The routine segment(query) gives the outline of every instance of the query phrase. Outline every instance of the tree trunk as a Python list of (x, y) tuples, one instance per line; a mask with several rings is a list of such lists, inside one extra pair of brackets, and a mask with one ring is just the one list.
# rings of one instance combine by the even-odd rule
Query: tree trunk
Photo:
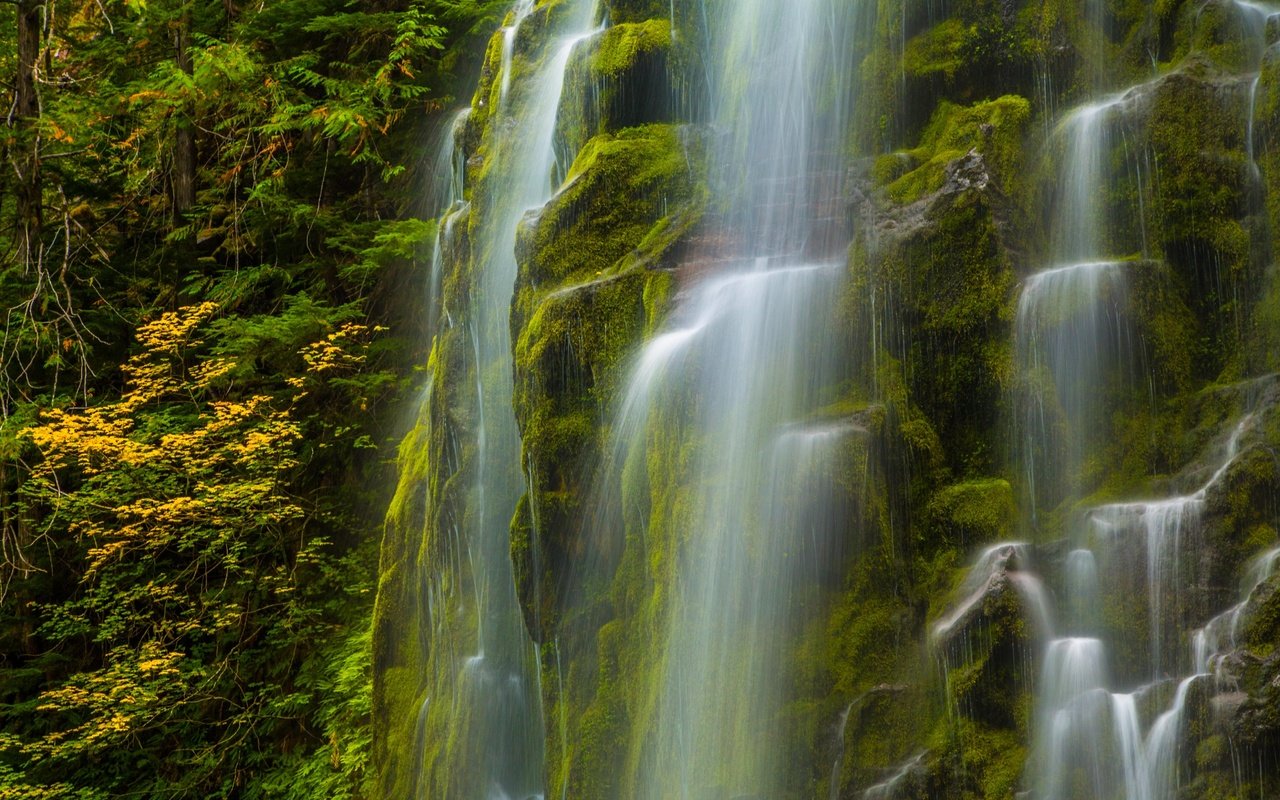
[[(177, 123), (175, 139), (173, 182), (173, 202), (175, 214), (181, 215), (195, 204), (196, 151), (192, 116), (195, 111), (188, 106)], [(189, 46), (191, 22), (189, 7), (181, 16), (175, 35), (175, 56), (178, 67), (187, 75), (194, 73)]]
[(41, 36), (41, 19), (44, 0), (17, 0), (17, 40), (18, 72), (15, 84), (14, 116), (10, 123), (18, 129), (18, 140), (13, 162), (16, 174), (17, 238), (19, 256), (28, 267), (38, 262), (42, 221), (42, 209), (38, 122), (40, 109), (36, 78)]

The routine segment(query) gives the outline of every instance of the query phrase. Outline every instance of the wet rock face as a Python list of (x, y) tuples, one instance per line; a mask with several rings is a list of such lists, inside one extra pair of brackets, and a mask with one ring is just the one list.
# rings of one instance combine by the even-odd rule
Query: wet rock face
[(1030, 567), (1030, 550), (1023, 544), (994, 545), (983, 554), (957, 590), (955, 600), (931, 627), (931, 646), (943, 671), (956, 714), (986, 729), (1021, 734), (1025, 719), (1028, 669), (1048, 633), (1041, 588), (1037, 578), (1023, 567)]
[(945, 653), (968, 645), (981, 628), (994, 627), (1018, 634), (1016, 638), (1029, 642), (1037, 622), (1024, 611), (1017, 583), (1020, 562), (1026, 559), (1026, 550), (1024, 545), (1009, 544), (996, 546), (976, 564), (960, 589), (961, 597), (934, 626), (933, 637), (935, 646)]

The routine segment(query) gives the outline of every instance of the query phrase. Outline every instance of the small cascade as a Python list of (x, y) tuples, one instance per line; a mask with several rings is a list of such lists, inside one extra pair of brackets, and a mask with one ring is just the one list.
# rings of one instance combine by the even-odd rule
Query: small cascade
[(1070, 797), (1078, 789), (1089, 788), (1088, 796), (1103, 797), (1108, 783), (1106, 772), (1108, 760), (1104, 745), (1108, 738), (1108, 714), (1109, 696), (1104, 687), (1108, 685), (1104, 645), (1099, 639), (1080, 637), (1051, 640), (1045, 651), (1038, 701), (1037, 741), (1043, 743), (1034, 772), (1038, 798), (1045, 800)]
[[(1087, 513), (1082, 538), (1092, 546), (1072, 549), (1062, 557), (1060, 599), (1066, 612), (1061, 625), (1068, 634), (1048, 641), (1040, 670), (1032, 763), (1028, 770), (1035, 800), (1066, 800), (1077, 797), (1122, 797), (1126, 800), (1172, 800), (1177, 790), (1179, 750), (1188, 697), (1195, 683), (1209, 673), (1215, 657), (1234, 648), (1240, 615), (1255, 591), (1266, 582), (1280, 562), (1280, 547), (1253, 561), (1242, 583), (1243, 601), (1214, 618), (1192, 634), (1191, 671), (1174, 683), (1168, 676), (1186, 662), (1174, 656), (1185, 630), (1169, 622), (1180, 620), (1180, 592), (1188, 577), (1180, 569), (1181, 554), (1198, 527), (1207, 494), (1241, 453), (1241, 441), (1254, 424), (1254, 414), (1246, 414), (1219, 447), (1220, 462), (1193, 493), (1155, 501), (1119, 503), (1097, 507)], [(1132, 589), (1123, 582), (1133, 552), (1142, 553), (1150, 631), (1146, 662), (1149, 681), (1129, 691), (1115, 690), (1126, 676), (1113, 674), (1108, 665), (1117, 643), (1103, 638), (1100, 614), (1104, 596), (1114, 591), (1128, 597)], [(984, 552), (971, 571), (970, 578), (989, 573), (992, 558)], [(1168, 705), (1152, 716), (1152, 703), (1173, 690)]]
[(840, 715), (836, 729), (837, 754), (833, 761), (829, 782), (829, 789), (828, 796), (829, 800), (839, 800), (840, 789), (839, 782), (839, 777), (845, 754), (845, 745), (844, 741), (848, 720), (856, 701), (847, 705)]
[(1181, 554), (1185, 540), (1197, 527), (1203, 507), (1203, 496), (1197, 494), (1158, 501), (1116, 504), (1093, 509), (1090, 518), (1094, 529), (1111, 550), (1126, 550), (1136, 545), (1145, 555), (1145, 581), (1149, 622), (1149, 645), (1151, 677), (1156, 678), (1165, 673), (1170, 665), (1164, 663), (1164, 655), (1171, 650), (1170, 636), (1175, 642), (1179, 632), (1176, 627), (1166, 632), (1164, 620), (1181, 616), (1183, 606), (1180, 595), (1182, 584)]
[(513, 61), (514, 57), (516, 39), (521, 25), (534, 8), (535, 0), (518, 0), (510, 14), (512, 21), (501, 29), (503, 37), (500, 66), (501, 76), (500, 81), (499, 108), (504, 108), (510, 91)]
[[(1129, 253), (1147, 251), (1143, 214), (1113, 213), (1128, 183), (1145, 170), (1141, 157), (1126, 150), (1125, 158), (1117, 164), (1114, 150), (1127, 140), (1130, 112), (1144, 102), (1148, 86), (1143, 84), (1067, 112), (1051, 133), (1049, 152), (1053, 155), (1045, 189), (1049, 245), (1043, 269), (1026, 278), (1019, 298), (1014, 335), (1020, 389), (1015, 420), (1015, 452), (1033, 519), (1041, 508), (1053, 507), (1079, 489), (1071, 485), (1089, 456), (1102, 444), (1109, 412), (1107, 396), (1131, 382), (1138, 342), (1130, 329), (1128, 273), (1139, 263), (1129, 259)], [(1139, 211), (1144, 201), (1141, 179), (1132, 186)]]
[(921, 753), (913, 757), (905, 763), (888, 779), (865, 789), (863, 793), (863, 800), (890, 800), (902, 796), (901, 791), (914, 780), (921, 769), (921, 764), (925, 754)]
[(1275, 573), (1280, 561), (1280, 548), (1275, 548), (1254, 559), (1247, 570), (1242, 589), (1242, 601), (1213, 618), (1193, 633), (1193, 657), (1197, 673), (1213, 673), (1218, 677), (1214, 668), (1217, 657), (1235, 650), (1239, 645), (1239, 638), (1245, 612), (1250, 602), (1258, 591)]
[[(1247, 52), (1247, 68), (1251, 73), (1260, 70), (1262, 58), (1268, 45), (1267, 30), (1269, 23), (1280, 14), (1280, 7), (1268, 3), (1256, 2), (1252, 0), (1231, 0), (1227, 5), (1236, 12), (1239, 27), (1243, 44), (1249, 48)], [(1252, 156), (1252, 142), (1246, 142), (1246, 147)]]
[(434, 332), (441, 319), (451, 325), (451, 319), (448, 310), (441, 302), (441, 283), (443, 276), (444, 264), (448, 254), (452, 254), (457, 242), (456, 234), (458, 222), (466, 217), (470, 209), (469, 204), (460, 200), (453, 203), (440, 221), (432, 252), (429, 276), (429, 293), (427, 309), (427, 330)]
[(1020, 542), (1006, 542), (988, 547), (981, 553), (958, 590), (959, 600), (949, 613), (936, 622), (931, 631), (934, 643), (942, 643), (968, 626), (970, 619), (981, 610), (984, 600), (1007, 583), (1016, 593), (1020, 603), (1033, 625), (1037, 635), (1046, 636), (1052, 632), (1048, 595), (1041, 580), (1028, 570), (1031, 565), (1028, 545)]
[[(1211, 474), (1201, 474), (1186, 495), (1104, 504), (1088, 510), (1052, 574), (1057, 627), (1042, 654), (1028, 783), (1034, 800), (1070, 800), (1076, 797), (1173, 800), (1178, 790), (1180, 746), (1189, 696), (1221, 652), (1234, 647), (1243, 608), (1274, 565), (1270, 553), (1258, 559), (1245, 581), (1243, 601), (1192, 632), (1190, 589), (1198, 566), (1188, 555), (1200, 541), (1208, 495), (1235, 461), (1254, 419), (1245, 415), (1217, 449)], [(1138, 341), (1128, 322), (1130, 282), (1145, 263), (1116, 257), (1148, 248), (1145, 229), (1130, 230), (1123, 182), (1136, 175), (1137, 226), (1143, 225), (1141, 164), (1128, 150), (1127, 116), (1149, 93), (1143, 85), (1077, 108), (1062, 119), (1051, 137), (1056, 166), (1048, 193), (1049, 237), (1048, 267), (1026, 279), (1016, 312), (1015, 349), (1022, 389), (1017, 401), (1017, 457), (1032, 514), (1079, 495), (1082, 487), (1068, 484), (1106, 443), (1108, 421), (1117, 408), (1108, 399), (1132, 380)], [(1255, 71), (1264, 49), (1270, 9), (1248, 2), (1227, 3), (1242, 23)], [(1250, 88), (1246, 152), (1253, 162), (1252, 125), (1257, 81)], [(1127, 617), (1118, 623), (1111, 619), (1119, 601)], [(970, 575), (990, 574), (984, 557)]]
[(436, 137), (435, 153), (429, 172), (429, 212), (437, 216), (446, 214), (463, 198), (466, 173), (466, 161), (463, 145), (463, 139), (472, 110), (469, 105), (450, 114), (442, 124)]
[(770, 526), (779, 530), (792, 529), (792, 534), (785, 538), (787, 549), (777, 554), (780, 558), (794, 559), (814, 570), (807, 578), (796, 576), (809, 583), (822, 583), (827, 573), (837, 580), (840, 572), (832, 567), (843, 563), (851, 542), (846, 538), (829, 535), (854, 517), (842, 490), (830, 479), (841, 462), (842, 449), (851, 437), (863, 436), (867, 431), (847, 420), (790, 426), (776, 435), (770, 450), (768, 471), (779, 478), (770, 484), (762, 498), (764, 506), (761, 511)]
[(1057, 190), (1053, 199), (1054, 222), (1051, 229), (1052, 253), (1063, 262), (1077, 262), (1095, 259), (1105, 252), (1104, 211), (1103, 195), (1112, 177), (1108, 172), (1109, 126), (1111, 112), (1123, 104), (1127, 96), (1118, 95), (1102, 101), (1082, 106), (1067, 115), (1059, 125), (1056, 134), (1061, 140), (1064, 153), (1057, 179)]
[(431, 199), (431, 212), (438, 216), (437, 229), (433, 244), (428, 277), (428, 295), (426, 299), (426, 331), (433, 336), (440, 318), (447, 315), (441, 313), (441, 284), (446, 258), (451, 255), (456, 241), (455, 233), (457, 222), (466, 216), (470, 206), (463, 200), (466, 169), (462, 141), (471, 111), (469, 106), (450, 115), (440, 132), (436, 155), (430, 172), (433, 195)]
[(1256, 206), (1262, 204), (1262, 174), (1257, 161), (1255, 138), (1255, 125), (1258, 87), (1262, 76), (1263, 59), (1269, 45), (1267, 29), (1280, 14), (1280, 7), (1248, 0), (1231, 0), (1230, 6), (1236, 10), (1243, 32), (1243, 40), (1248, 49), (1248, 69), (1251, 76), (1249, 83), (1244, 142), (1249, 170), (1250, 191), (1253, 196), (1251, 202)]
[(1080, 548), (1071, 551), (1067, 557), (1065, 565), (1065, 575), (1066, 597), (1068, 605), (1067, 624), (1075, 635), (1096, 634), (1101, 621), (1099, 585), (1096, 560), (1092, 550)]
[(1197, 534), (1207, 493), (1220, 479), (1238, 455), (1240, 439), (1252, 423), (1252, 416), (1246, 416), (1237, 425), (1226, 442), (1223, 460), (1204, 484), (1190, 494), (1160, 500), (1110, 504), (1093, 509), (1089, 514), (1091, 526), (1101, 541), (1121, 558), (1136, 545), (1144, 555), (1149, 625), (1149, 650), (1151, 677), (1155, 679), (1178, 667), (1178, 663), (1165, 663), (1166, 656), (1175, 652), (1181, 631), (1176, 625), (1166, 630), (1165, 621), (1182, 617), (1184, 578), (1182, 571), (1181, 554), (1188, 538)]
[(1064, 476), (1077, 473), (1104, 413), (1101, 396), (1108, 369), (1119, 363), (1130, 348), (1123, 307), (1125, 300), (1125, 265), (1119, 262), (1091, 261), (1055, 267), (1033, 275), (1026, 282), (1019, 298), (1015, 327), (1016, 354), (1020, 371), (1030, 384), (1021, 405), (1020, 441), (1023, 469), (1031, 497), (1058, 497), (1063, 490)]

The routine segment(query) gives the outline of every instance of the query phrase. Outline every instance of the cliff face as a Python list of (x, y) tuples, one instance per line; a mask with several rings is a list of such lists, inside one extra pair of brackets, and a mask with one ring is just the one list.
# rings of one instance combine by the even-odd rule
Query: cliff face
[[(453, 139), (466, 180), (441, 221), (431, 317), (438, 320), (419, 423), (403, 444), (400, 488), (386, 524), (375, 632), (375, 761), (383, 796), (740, 797), (1061, 797), (1262, 797), (1278, 790), (1279, 595), (1267, 555), (1276, 545), (1280, 301), (1272, 261), (1280, 211), (1280, 23), (1248, 2), (1084, 3), (816, 3), (819, 89), (802, 112), (841, 132), (802, 171), (806, 188), (745, 205), (724, 187), (728, 132), (714, 102), (733, 93), (712, 49), (734, 45), (714, 28), (733, 15), (720, 2), (521, 2), (494, 38), (477, 92)], [(734, 273), (757, 233), (802, 217), (791, 266)]]

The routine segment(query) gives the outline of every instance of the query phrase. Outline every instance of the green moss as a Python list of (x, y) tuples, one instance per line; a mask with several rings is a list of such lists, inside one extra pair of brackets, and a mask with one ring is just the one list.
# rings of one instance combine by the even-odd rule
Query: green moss
[[(1008, 194), (1017, 194), (1021, 189), (1022, 142), (1031, 113), (1030, 103), (1023, 97), (1007, 95), (998, 99), (963, 107), (944, 101), (940, 103), (922, 137), (920, 145), (906, 154), (915, 168), (894, 178), (886, 187), (886, 193), (897, 203), (911, 203), (937, 191), (943, 184), (947, 166), (970, 150), (975, 150), (982, 154), (993, 174)], [(882, 158), (876, 165), (877, 178), (891, 178), (900, 167), (898, 163), (891, 164)]]
[(683, 69), (681, 59), (688, 56), (679, 46), (668, 19), (664, 17), (638, 22), (627, 22), (611, 25), (587, 46), (576, 50), (568, 66), (557, 119), (557, 136), (564, 156), (580, 153), (590, 138), (601, 133), (616, 133), (628, 128), (675, 121), (679, 116), (676, 110), (679, 83)]
[(1189, 47), (1202, 57), (1212, 61), (1221, 68), (1235, 72), (1245, 72), (1255, 68), (1262, 54), (1260, 45), (1245, 15), (1253, 13), (1235, 3), (1218, 0), (1209, 0), (1197, 9), (1189, 38)]
[(645, 284), (643, 300), (645, 311), (645, 333), (646, 337), (652, 334), (658, 329), (659, 325), (670, 305), (674, 281), (670, 272), (657, 272), (650, 275)]
[[(912, 438), (923, 419), (937, 435), (950, 467), (965, 475), (993, 474), (998, 454), (985, 434), (995, 423), (1012, 383), (1013, 356), (1007, 330), (1013, 316), (1014, 278), (1013, 253), (1006, 244), (1018, 235), (1006, 197), (992, 187), (970, 182), (934, 196), (925, 207), (902, 211), (903, 223), (884, 227), (873, 249), (856, 240), (850, 252), (852, 279), (847, 290), (850, 324), (861, 342), (886, 342), (895, 348), (886, 354), (864, 356), (867, 363), (880, 363), (882, 375), (868, 377), (877, 382), (880, 395), (894, 402), (903, 418), (903, 435)], [(893, 362), (886, 355), (902, 364), (902, 400), (887, 391), (896, 379), (883, 369)], [(906, 392), (922, 415), (905, 413)], [(887, 331), (907, 331), (903, 340)]]
[(596, 50), (592, 64), (593, 72), (599, 77), (616, 78), (635, 65), (638, 59), (645, 55), (663, 51), (670, 47), (672, 40), (671, 22), (664, 17), (637, 23), (618, 24), (606, 29)]
[(1013, 490), (1006, 480), (994, 478), (969, 481), (949, 486), (936, 493), (927, 505), (931, 527), (941, 541), (965, 549), (981, 543), (1011, 540), (1017, 516)]
[(1205, 323), (1205, 335), (1194, 352), (1196, 373), (1204, 378), (1216, 377), (1239, 349), (1240, 322), (1248, 310), (1241, 302), (1255, 278), (1249, 234), (1242, 225), (1248, 206), (1245, 190), (1249, 169), (1244, 143), (1245, 112), (1237, 94), (1224, 92), (1215, 75), (1200, 62), (1194, 61), (1161, 81), (1153, 94), (1149, 123), (1150, 146), (1159, 169), (1159, 181), (1152, 208), (1164, 256), (1186, 288), (1184, 296), (1197, 316)]
[(971, 739), (965, 751), (965, 762), (967, 767), (982, 775), (980, 796), (986, 800), (998, 800), (1014, 798), (1027, 757), (1026, 739), (1016, 733), (1005, 731), (982, 731)]
[(557, 284), (571, 280), (590, 280), (616, 265), (628, 254), (645, 255), (683, 234), (700, 213), (700, 144), (687, 130), (672, 126), (652, 125), (596, 136), (580, 152), (570, 168), (565, 187), (552, 199), (522, 238), (522, 268), (529, 281)]
[(666, 17), (670, 12), (670, 0), (608, 0), (608, 6), (611, 18), (615, 24), (631, 22), (640, 22), (659, 17)]
[(913, 38), (907, 43), (903, 56), (902, 70), (911, 75), (919, 77), (940, 74), (951, 80), (965, 66), (971, 54), (973, 30), (961, 20), (953, 18), (944, 21)]

